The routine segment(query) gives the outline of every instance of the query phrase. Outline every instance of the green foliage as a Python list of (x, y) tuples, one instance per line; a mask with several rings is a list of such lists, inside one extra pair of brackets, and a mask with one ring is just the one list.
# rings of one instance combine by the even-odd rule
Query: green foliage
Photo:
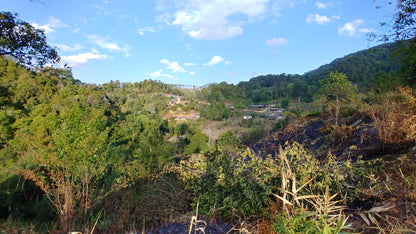
[[(164, 136), (169, 130), (160, 116), (143, 112), (145, 113), (135, 113), (127, 115), (123, 121), (117, 123), (113, 131), (112, 144), (110, 145), (111, 155), (121, 157), (122, 161), (126, 163), (125, 168), (126, 173), (132, 177), (130, 179), (146, 178), (149, 175), (161, 169), (164, 164), (168, 159), (172, 152), (174, 152), (173, 145), (164, 142)], [(124, 165), (117, 165), (121, 167)]]
[[(73, 79), (69, 70), (48, 68), (40, 72), (30, 71), (8, 59), (0, 58), (0, 100), (1, 104), (0, 109), (0, 160), (0, 194), (4, 203), (0, 206), (1, 218), (32, 219), (39, 216), (40, 221), (53, 220), (58, 214), (62, 230), (71, 230), (73, 226), (88, 229), (92, 218), (97, 216), (98, 208), (111, 192), (145, 179), (150, 175), (161, 170), (170, 157), (183, 150), (172, 143), (165, 143), (165, 137), (174, 133), (174, 127), (163, 120), (160, 115), (142, 111), (144, 107), (154, 105), (156, 111), (166, 104), (165, 99), (161, 99), (162, 95), (153, 93), (154, 91), (175, 92), (171, 86), (151, 81), (132, 84), (121, 84), (116, 81), (101, 87), (94, 85), (85, 85)], [(21, 174), (30, 180), (25, 181), (22, 177), (17, 177), (16, 174)], [(17, 181), (24, 182), (25, 186), (17, 186)], [(36, 198), (36, 202), (28, 198), (28, 194)], [(56, 213), (49, 208), (52, 203)], [(187, 129), (185, 134), (191, 134), (191, 130)], [(159, 103), (153, 102), (159, 98)]]
[[(329, 154), (325, 160), (319, 160), (302, 146), (295, 142), (291, 145), (286, 145), (284, 152), (289, 160), (290, 167), (294, 175), (296, 175), (296, 180), (301, 185), (307, 184), (306, 189), (301, 191), (299, 195), (322, 194), (328, 185), (329, 187), (329, 191), (332, 195), (338, 193), (343, 194), (351, 192), (347, 189), (351, 186), (349, 184), (354, 178), (350, 167), (338, 162), (337, 161), (334, 155)], [(313, 178), (312, 183), (306, 183)]]
[(281, 107), (284, 108), (290, 107), (289, 106), (289, 100), (287, 99), (283, 99), (281, 103)]
[(47, 45), (46, 38), (43, 31), (35, 28), (28, 23), (17, 19), (18, 15), (10, 12), (0, 12), (0, 56), (11, 56), (16, 59), (21, 64), (28, 66), (42, 66), (49, 63), (58, 63), (60, 59), (55, 49)]
[(229, 149), (233, 149), (237, 148), (240, 144), (240, 140), (230, 131), (224, 132), (226, 133), (221, 134), (217, 140), (217, 145), (223, 148)]
[(388, 74), (383, 71), (381, 72), (379, 72), (375, 75), (373, 81), (372, 79), (372, 83), (373, 91), (376, 93), (383, 93), (385, 92), (394, 90), (399, 84), (399, 81), (390, 74)]
[(185, 122), (183, 123), (181, 123), (176, 126), (176, 130), (175, 131), (178, 136), (181, 136), (186, 134), (189, 128), (188, 124)]
[[(109, 131), (106, 118), (103, 114), (103, 110), (93, 108), (84, 100), (69, 98), (59, 101), (55, 108), (51, 108), (49, 113), (45, 116), (38, 116), (39, 122), (45, 122), (49, 125), (39, 125), (34, 121), (29, 133), (21, 132), (19, 140), (26, 146), (26, 156), (30, 163), (28, 167), (21, 169), (20, 173), (27, 179), (33, 180), (36, 184), (45, 194), (60, 216), (63, 230), (71, 230), (76, 223), (81, 222), (85, 225), (92, 209), (110, 192), (117, 187), (117, 171), (114, 167), (110, 172), (109, 165), (113, 160), (107, 153), (107, 148)], [(41, 135), (41, 138), (32, 138)]]
[(329, 155), (325, 162), (320, 162), (313, 156), (308, 153), (297, 143), (290, 145), (286, 145), (286, 150), (280, 149), (279, 155), (280, 163), (279, 172), (281, 175), (281, 188), (279, 193), (275, 195), (282, 203), (282, 209), (283, 213), (277, 214), (271, 214), (274, 221), (274, 228), (276, 232), (293, 233), (338, 233), (345, 225), (347, 219), (342, 213), (344, 207), (339, 204), (345, 199), (341, 199), (342, 194), (346, 194), (348, 185), (346, 176), (353, 174), (348, 161), (344, 166), (335, 161), (333, 156)]
[(264, 212), (265, 204), (271, 194), (273, 187), (273, 179), (277, 175), (270, 172), (269, 168), (275, 168), (276, 166), (271, 158), (264, 159), (254, 156), (249, 151), (232, 153), (224, 151), (220, 148), (216, 148), (205, 155), (207, 156), (199, 155), (198, 159), (192, 158), (181, 162), (180, 172), (181, 178), (195, 196), (195, 204), (199, 199), (199, 208), (201, 213), (209, 214), (224, 217), (240, 217), (247, 218), (254, 215), (258, 216)]
[(198, 131), (191, 137), (189, 145), (186, 146), (184, 150), (184, 153), (189, 155), (195, 153), (202, 153), (207, 151), (208, 150), (207, 137), (204, 135), (203, 135), (201, 131)]
[(223, 103), (215, 103), (213, 104), (204, 106), (200, 113), (200, 116), (205, 118), (209, 120), (221, 121), (221, 120), (229, 118), (231, 115), (232, 114), (230, 109)]
[(206, 87), (201, 91), (200, 95), (200, 99), (206, 101), (207, 101), (212, 104), (220, 102), (228, 101), (237, 102), (242, 102), (246, 97), (246, 96), (243, 90), (239, 87), (232, 84), (227, 84), (226, 82), (222, 82), (219, 84), (212, 84), (207, 87)]
[(322, 77), (326, 77), (332, 72), (338, 71), (346, 74), (352, 82), (360, 84), (361, 88), (371, 87), (371, 81), (376, 73), (383, 71), (394, 74), (400, 69), (400, 56), (396, 57), (393, 56), (394, 51), (398, 48), (398, 45), (393, 43), (387, 43), (375, 47), (350, 54), (342, 58), (336, 59), (330, 63), (322, 66), (312, 71), (308, 72), (303, 75), (303, 79), (310, 84), (317, 86), (319, 86), (319, 81)]
[[(242, 88), (250, 99), (255, 103), (267, 103), (282, 98), (292, 99), (293, 98), (307, 98), (307, 96), (311, 95), (309, 92), (309, 86), (302, 80), (300, 75), (295, 75), (281, 74), (279, 75), (270, 75), (254, 77), (247, 82), (241, 82), (237, 85)], [(299, 90), (295, 90), (295, 86), (294, 83), (296, 83), (296, 87)]]
[[(245, 135), (243, 140), (243, 144), (248, 145), (252, 144), (259, 139), (264, 136), (265, 136), (266, 132), (264, 128), (265, 127), (260, 126), (256, 126), (256, 127), (251, 128), (247, 135)], [(248, 122), (253, 122), (251, 118)]]
[(416, 87), (416, 52), (415, 54), (416, 48), (416, 40), (414, 37), (413, 39), (399, 43), (400, 47), (395, 53), (395, 54), (399, 59), (401, 63), (401, 66), (395, 78), (396, 80), (396, 84), (400, 82), (404, 84), (404, 85), (408, 85), (414, 88)]
[(352, 85), (351, 81), (349, 81), (344, 73), (335, 72), (331, 72), (326, 79), (321, 81), (321, 89), (319, 94), (322, 95), (327, 96), (335, 108), (336, 126), (338, 126), (338, 121), (339, 113), (342, 107), (343, 103), (352, 100), (358, 89)]

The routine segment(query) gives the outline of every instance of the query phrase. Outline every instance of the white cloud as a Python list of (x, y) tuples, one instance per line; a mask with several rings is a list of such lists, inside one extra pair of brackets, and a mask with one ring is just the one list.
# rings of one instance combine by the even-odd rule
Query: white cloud
[(72, 46), (68, 46), (63, 44), (54, 44), (54, 45), (59, 48), (58, 49), (63, 51), (66, 52), (73, 52), (83, 49), (84, 47), (78, 43), (75, 44), (75, 45), (71, 47)]
[(102, 48), (107, 50), (111, 52), (119, 52), (123, 53), (125, 57), (129, 57), (130, 55), (130, 46), (128, 45), (122, 45), (122, 46), (114, 42), (110, 42), (106, 39), (103, 38), (96, 35), (89, 35), (88, 38), (89, 39), (95, 44)]
[(42, 25), (40, 25), (36, 23), (32, 23), (31, 25), (36, 28), (39, 29), (43, 30), (45, 34), (48, 34), (57, 31), (54, 29), (61, 28), (65, 28), (69, 27), (69, 26), (63, 23), (58, 19), (54, 17), (51, 16), (46, 24)]
[(146, 31), (147, 32), (156, 32), (156, 29), (152, 28), (154, 27), (149, 26), (148, 27), (140, 28), (138, 30), (138, 34), (140, 35), (144, 35)]
[(320, 2), (316, 2), (315, 5), (317, 7), (320, 9), (327, 9), (329, 7), (330, 3), (325, 4)]
[(212, 66), (221, 62), (224, 61), (224, 58), (223, 58), (219, 56), (213, 56), (213, 57), (209, 62), (204, 64), (204, 66)]
[(309, 23), (313, 23), (314, 22), (321, 25), (325, 24), (331, 21), (331, 19), (326, 16), (322, 16), (318, 14), (312, 15), (314, 14), (309, 14), (307, 18), (306, 17), (306, 21)]
[(158, 70), (160, 71), (156, 71), (152, 73), (148, 74), (151, 78), (156, 79), (163, 77), (161, 78), (167, 78), (175, 80), (179, 80), (177, 78), (171, 75), (167, 74), (163, 74), (162, 71), (163, 70)]
[(274, 38), (270, 39), (266, 41), (266, 45), (271, 46), (279, 46), (289, 43), (289, 41), (287, 39), (283, 38)]
[(159, 10), (165, 11), (164, 21), (171, 22), (167, 24), (177, 25), (181, 27), (182, 31), (189, 35), (191, 37), (197, 39), (214, 40), (231, 38), (243, 34), (243, 26), (251, 22), (261, 19), (268, 11), (268, 6), (269, 0), (215, 0), (211, 1), (201, 0), (187, 0), (183, 1), (174, 1), (174, 13), (165, 13), (169, 10), (166, 1), (159, 1), (157, 8)]
[(191, 75), (195, 75), (197, 73), (193, 71), (193, 72), (188, 73)]
[(364, 28), (360, 27), (364, 24), (364, 21), (360, 19), (357, 19), (347, 23), (343, 26), (338, 29), (339, 36), (340, 35), (344, 35), (351, 36), (349, 37), (355, 36), (360, 33), (365, 33), (374, 32), (374, 30), (372, 29)]
[(163, 64), (165, 64), (167, 69), (169, 69), (173, 71), (171, 72), (178, 73), (187, 72), (177, 63), (179, 62), (170, 62), (170, 61), (166, 59), (162, 59), (160, 62)]
[(195, 66), (197, 64), (193, 63), (184, 63), (185, 66)]
[(66, 56), (61, 56), (62, 60), (67, 63), (71, 66), (77, 66), (88, 63), (91, 60), (101, 60), (106, 59), (109, 57), (107, 55), (99, 54), (92, 52), (88, 52), (86, 53), (81, 53), (76, 55)]
[(367, 28), (360, 28), (358, 31), (361, 33), (365, 33), (365, 34), (373, 32), (376, 32), (376, 30)]

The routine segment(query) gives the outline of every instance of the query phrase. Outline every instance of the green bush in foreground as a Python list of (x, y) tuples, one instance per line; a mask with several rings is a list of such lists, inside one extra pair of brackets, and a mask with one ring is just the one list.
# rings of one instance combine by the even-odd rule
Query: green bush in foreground
[[(266, 214), (266, 204), (273, 194), (281, 194), (283, 184), (288, 182), (303, 185), (302, 189), (297, 192), (297, 196), (302, 196), (330, 194), (337, 194), (332, 199), (341, 199), (348, 191), (348, 182), (351, 178), (351, 168), (348, 163), (342, 164), (338, 162), (330, 155), (325, 162), (321, 162), (297, 143), (286, 145), (286, 149), (281, 151), (290, 159), (286, 163), (291, 172), (291, 178), (283, 177), (286, 169), (281, 165), (282, 159), (275, 160), (270, 157), (263, 158), (256, 156), (246, 149), (235, 152), (228, 151), (218, 147), (204, 155), (200, 154), (194, 155), (180, 163), (179, 171), (182, 179), (195, 198), (195, 202), (199, 199), (199, 208), (201, 213), (230, 218), (236, 217), (247, 218), (253, 216), (261, 216)], [(304, 201), (302, 208), (314, 208), (316, 202)]]

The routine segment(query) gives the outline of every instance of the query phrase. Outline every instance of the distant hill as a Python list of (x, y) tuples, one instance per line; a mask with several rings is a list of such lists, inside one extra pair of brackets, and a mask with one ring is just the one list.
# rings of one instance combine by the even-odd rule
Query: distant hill
[(309, 84), (315, 84), (320, 80), (326, 77), (332, 71), (344, 72), (350, 80), (363, 86), (366, 86), (373, 78), (376, 73), (383, 71), (387, 73), (395, 74), (398, 70), (400, 66), (399, 62), (401, 57), (398, 55), (394, 56), (393, 54), (399, 47), (399, 43), (387, 43), (371, 48), (353, 53), (341, 58), (336, 59), (329, 64), (323, 65), (316, 69), (306, 73), (303, 75), (303, 79)]
[(403, 55), (397, 52), (401, 45), (398, 43), (387, 43), (350, 54), (344, 57), (336, 59), (329, 64), (323, 65), (316, 69), (308, 72), (302, 75), (296, 74), (272, 74), (253, 77), (248, 81), (240, 82), (237, 86), (245, 91), (246, 97), (254, 103), (264, 103), (283, 98), (288, 99), (304, 100), (308, 102), (311, 101), (313, 96), (319, 88), (319, 81), (326, 78), (330, 72), (336, 71), (345, 73), (352, 82), (358, 84), (358, 88), (368, 88), (372, 86), (372, 81), (375, 75), (380, 72), (390, 73), (394, 76), (399, 71), (400, 65)]

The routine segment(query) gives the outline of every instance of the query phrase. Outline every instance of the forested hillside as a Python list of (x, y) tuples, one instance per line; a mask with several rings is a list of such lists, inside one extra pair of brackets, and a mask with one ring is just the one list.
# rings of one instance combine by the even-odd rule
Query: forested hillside
[[(387, 43), (351, 54), (341, 58), (337, 58), (329, 64), (324, 65), (312, 71), (310, 71), (302, 75), (284, 74), (275, 75), (271, 74), (251, 78), (248, 82), (240, 82), (237, 86), (243, 89), (249, 99), (255, 103), (265, 103), (277, 100), (292, 99), (302, 101), (311, 102), (315, 92), (319, 89), (320, 85), (319, 81), (326, 77), (332, 72), (338, 71), (346, 74), (349, 79), (361, 89), (373, 89), (382, 82), (381, 79), (385, 81), (395, 75), (400, 71), (400, 64), (405, 60), (400, 50), (400, 43)], [(391, 83), (390, 85), (396, 85)]]
[(398, 43), (387, 43), (348, 55), (344, 57), (336, 59), (330, 63), (322, 66), (312, 71), (308, 72), (303, 75), (303, 79), (310, 84), (318, 84), (322, 77), (326, 77), (332, 71), (344, 72), (352, 82), (359, 84), (360, 87), (371, 87), (372, 80), (377, 73), (383, 72), (389, 74), (396, 74), (399, 70), (400, 66), (400, 62), (403, 58), (400, 54), (396, 53), (400, 47)]

